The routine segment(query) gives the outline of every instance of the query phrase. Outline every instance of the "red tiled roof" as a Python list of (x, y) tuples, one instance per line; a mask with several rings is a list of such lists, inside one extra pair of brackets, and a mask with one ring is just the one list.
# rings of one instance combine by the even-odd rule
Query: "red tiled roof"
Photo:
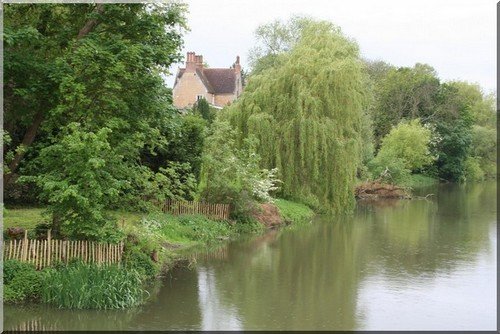
[(235, 89), (235, 81), (236, 79), (234, 69), (228, 68), (208, 68), (203, 70), (203, 75), (208, 83), (209, 87), (205, 84), (207, 86), (207, 90), (211, 93), (218, 94), (222, 94), (233, 93)]
[[(235, 74), (234, 69), (230, 68), (205, 68), (201, 69), (196, 69), (196, 73), (200, 78), (209, 93), (216, 94), (222, 94), (233, 93), (235, 89), (235, 84), (236, 78)], [(180, 79), (185, 72), (185, 68), (180, 68), (177, 75), (176, 80)]]

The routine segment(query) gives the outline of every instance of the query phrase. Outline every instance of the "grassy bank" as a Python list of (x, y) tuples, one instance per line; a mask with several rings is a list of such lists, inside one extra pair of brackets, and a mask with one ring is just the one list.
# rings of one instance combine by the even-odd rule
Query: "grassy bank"
[(401, 184), (400, 185), (400, 186), (408, 188), (418, 188), (432, 186), (438, 184), (439, 181), (436, 179), (425, 175), (419, 174), (412, 174), (406, 181)]
[(306, 222), (309, 222), (312, 218), (314, 214), (313, 210), (306, 205), (282, 199), (276, 199), (274, 204), (278, 207), (279, 212), (285, 222), (293, 224), (298, 224)]
[[(37, 271), (30, 265), (16, 261), (7, 261), (4, 270), (5, 280), (4, 301), (10, 303), (29, 301), (38, 301), (66, 308), (123, 308), (137, 305), (144, 301), (143, 284), (164, 272), (180, 261), (203, 248), (207, 249), (243, 235), (263, 233), (266, 227), (250, 219), (244, 222), (215, 221), (203, 216), (188, 215), (184, 216), (174, 216), (162, 213), (151, 213), (147, 214), (120, 212), (111, 212), (118, 220), (118, 226), (125, 235), (122, 267), (99, 267), (77, 263), (73, 263)], [(48, 221), (43, 217), (43, 208), (8, 208), (4, 213), (4, 230), (9, 227), (21, 227), (34, 230), (36, 225)], [(310, 221), (314, 213), (307, 206), (278, 198), (275, 202), (283, 221), (289, 224), (299, 224)], [(100, 288), (92, 288), (97, 284)]]

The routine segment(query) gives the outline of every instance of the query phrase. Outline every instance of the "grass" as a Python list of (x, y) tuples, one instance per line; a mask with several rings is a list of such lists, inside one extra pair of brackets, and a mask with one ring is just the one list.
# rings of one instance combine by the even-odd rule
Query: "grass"
[[(49, 219), (43, 215), (45, 208), (27, 207), (14, 207), (12, 208), (6, 208), (3, 213), (3, 228), (4, 230), (10, 227), (20, 227), (26, 229), (34, 229), (37, 224), (49, 221)], [(125, 224), (133, 224), (139, 221), (143, 217), (143, 213), (136, 213), (121, 211), (108, 211), (108, 213), (116, 217), (120, 223), (124, 221)]]
[[(125, 243), (124, 266), (137, 270), (143, 277), (148, 279), (157, 276), (164, 269), (171, 267), (177, 260), (182, 258), (192, 249), (215, 245), (238, 235), (238, 230), (236, 226), (224, 221), (217, 221), (201, 216), (192, 215), (176, 216), (160, 213), (151, 213), (141, 218), (139, 222), (134, 223), (129, 221), (123, 225), (123, 230), (128, 237)], [(152, 260), (152, 253), (157, 253), (158, 263)]]
[(94, 264), (86, 264), (79, 262), (60, 268), (59, 270), (53, 269), (46, 272), (42, 286), (42, 302), (54, 305), (60, 308), (81, 309), (119, 309), (136, 306), (140, 304), (145, 300), (146, 292), (143, 288), (140, 275), (136, 271), (129, 268), (126, 270), (116, 265), (98, 266)]
[(307, 222), (313, 217), (314, 213), (312, 209), (305, 205), (300, 203), (292, 202), (287, 200), (281, 199), (276, 199), (275, 204), (278, 208), (281, 215), (284, 220), (291, 223), (296, 224)]
[(438, 183), (438, 180), (421, 174), (412, 174), (407, 181), (402, 184), (400, 186), (414, 188), (426, 187), (434, 185)]
[(34, 208), (30, 207), (28, 208), (19, 208), (5, 209), (3, 215), (3, 228), (6, 229), (10, 227), (21, 227), (25, 229), (34, 229), (36, 225), (43, 222), (47, 220), (42, 215), (44, 209), (40, 208)]
[(220, 221), (212, 220), (203, 216), (197, 215), (191, 215), (175, 216), (167, 214), (155, 213), (142, 218), (141, 222), (136, 225), (149, 235), (156, 235), (165, 242), (180, 244), (191, 245), (195, 243), (209, 244), (221, 239), (226, 239), (235, 235), (235, 230), (234, 226), (225, 221)]
[[(143, 214), (120, 211), (110, 211), (118, 220), (118, 226), (126, 236), (122, 266), (111, 265), (99, 267), (95, 265), (78, 262), (69, 265), (57, 266), (38, 271), (30, 266), (15, 261), (4, 266), (4, 275), (7, 283), (4, 287), (4, 300), (11, 303), (29, 300), (38, 300), (61, 308), (80, 309), (117, 309), (135, 306), (144, 302), (146, 293), (143, 287), (146, 280), (156, 277), (162, 270), (170, 267), (177, 261), (200, 249), (205, 249), (241, 235), (264, 231), (264, 225), (254, 222), (240, 222), (232, 223), (212, 220), (206, 217), (193, 215), (177, 216), (160, 213)], [(4, 210), (4, 229), (11, 227), (21, 227), (33, 230), (37, 224), (44, 222), (43, 208), (23, 207), (14, 207)], [(275, 202), (284, 220), (296, 224), (309, 221), (314, 213), (308, 206), (277, 198)], [(153, 253), (158, 258), (153, 260)]]

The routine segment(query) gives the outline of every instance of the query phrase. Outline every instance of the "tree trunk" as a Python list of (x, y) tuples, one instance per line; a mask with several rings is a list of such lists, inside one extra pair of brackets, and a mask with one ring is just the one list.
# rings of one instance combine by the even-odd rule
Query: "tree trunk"
[[(80, 30), (77, 37), (77, 40), (79, 40), (86, 36), (89, 33), (98, 25), (99, 21), (96, 19), (90, 19)], [(98, 3), (94, 11), (99, 14), (102, 14), (104, 9), (104, 4), (102, 3)]]
[[(12, 181), (12, 177), (14, 173), (17, 169), (21, 161), (25, 154), (26, 148), (30, 146), (33, 142), (40, 126), (44, 118), (44, 111), (38, 111), (35, 115), (32, 123), (25, 134), (21, 144), (22, 149), (15, 153), (15, 155), (11, 163), (8, 165), (9, 169), (9, 173), (4, 175), (4, 187)], [(81, 39), (90, 33), (100, 22), (96, 19), (89, 19), (86, 23), (80, 30), (77, 37), (77, 41)], [(104, 9), (104, 3), (98, 3), (95, 8), (94, 11), (99, 14), (102, 14)]]
[(20, 145), (21, 149), (17, 151), (12, 161), (8, 166), (9, 170), (9, 173), (5, 175), (4, 182), (4, 186), (8, 184), (12, 179), (13, 174), (17, 169), (21, 161), (24, 156), (27, 146), (28, 147), (32, 144), (36, 135), (37, 131), (40, 126), (42, 122), (44, 117), (44, 113), (40, 110), (35, 116), (33, 122), (28, 129)]

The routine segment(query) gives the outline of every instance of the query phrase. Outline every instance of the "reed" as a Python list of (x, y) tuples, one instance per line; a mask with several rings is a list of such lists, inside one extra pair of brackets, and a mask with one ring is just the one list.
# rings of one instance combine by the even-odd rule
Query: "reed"
[(75, 262), (58, 270), (52, 269), (48, 270), (44, 280), (42, 291), (42, 301), (46, 303), (54, 305), (60, 308), (81, 309), (121, 309), (136, 306), (142, 303), (148, 293), (142, 287), (140, 276), (134, 269), (125, 269), (113, 264), (103, 265), (99, 266), (93, 263), (87, 264), (80, 262)]

